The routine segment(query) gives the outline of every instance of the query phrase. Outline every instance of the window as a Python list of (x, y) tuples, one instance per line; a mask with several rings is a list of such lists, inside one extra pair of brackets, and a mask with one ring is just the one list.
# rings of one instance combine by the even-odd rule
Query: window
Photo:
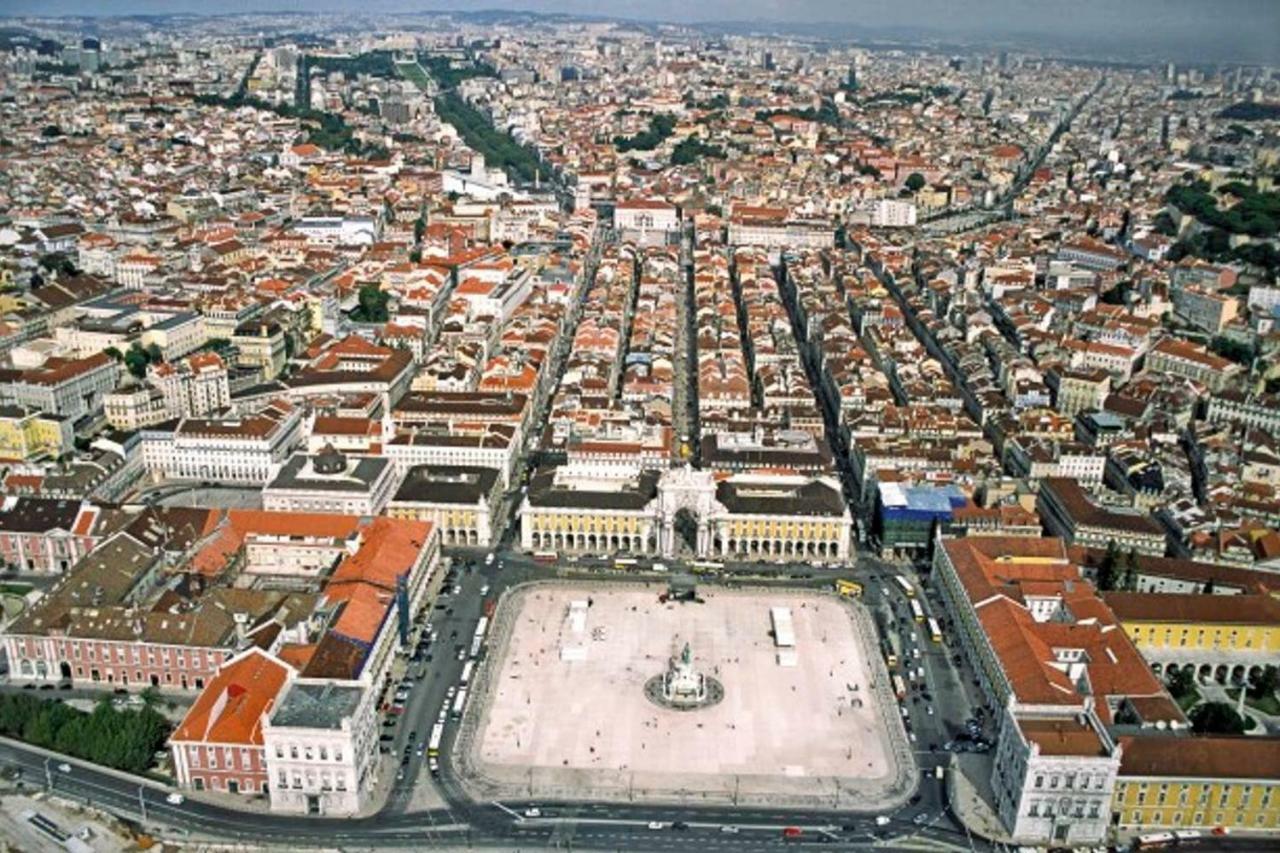
[(278, 773), (278, 785), (283, 788), (287, 787), (288, 779), (286, 771), (280, 770)]
[(1098, 801), (1094, 801), (1089, 804), (1088, 814), (1089, 818), (1099, 818), (1100, 804)]
[(278, 759), (282, 759), (284, 757), (284, 753), (283, 746), (278, 743), (275, 748), (275, 754)]
[(1028, 813), (1030, 817), (1037, 817), (1039, 810), (1039, 801), (1031, 801), (1030, 808)]
[(327, 747), (323, 746), (319, 746), (319, 756), (320, 760), (324, 761), (328, 761), (328, 752)]
[(296, 744), (290, 744), (290, 758), (296, 760), (298, 757), (298, 749)]

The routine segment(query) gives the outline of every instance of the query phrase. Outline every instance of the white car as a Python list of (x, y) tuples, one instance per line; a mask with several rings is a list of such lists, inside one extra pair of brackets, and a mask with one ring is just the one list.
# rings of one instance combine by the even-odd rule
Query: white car
[(891, 821), (889, 817), (884, 815), (880, 815), (875, 818), (875, 824), (878, 826), (883, 826), (888, 825)]
[(720, 828), (720, 832), (726, 834), (739, 834), (739, 828), (734, 825), (722, 825)]
[(666, 828), (666, 823), (661, 821), (650, 821), (647, 825), (648, 829), (653, 830), (662, 830)]
[(524, 809), (523, 816), (527, 818), (538, 818), (542, 816), (541, 810), (535, 807)]
[(166, 802), (171, 805), (180, 805), (185, 801), (185, 797), (181, 793), (173, 792), (166, 796)]
[(489, 584), (484, 584), (480, 589), (480, 594), (482, 597), (488, 595), (490, 588)]
[(57, 765), (58, 770), (63, 773), (71, 773), (71, 766), (67, 763), (64, 762)]

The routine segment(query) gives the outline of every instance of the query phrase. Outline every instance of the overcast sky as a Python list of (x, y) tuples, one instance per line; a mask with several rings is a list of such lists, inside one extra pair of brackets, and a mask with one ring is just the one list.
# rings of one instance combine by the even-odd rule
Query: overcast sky
[(945, 38), (948, 33), (966, 37), (1023, 34), (1077, 41), (1096, 37), (1109, 47), (1130, 38), (1145, 49), (1161, 45), (1195, 50), (1198, 44), (1227, 59), (1237, 45), (1242, 59), (1280, 61), (1280, 0), (696, 0), (422, 0), (222, 0), (212, 3), (207, 0), (0, 0), (0, 12), (11, 14), (120, 14), (188, 11), (203, 13), (293, 9), (298, 10), (417, 11), (425, 9), (486, 9), (499, 8), (603, 14), (630, 18), (689, 22), (761, 20), (846, 23), (874, 28), (919, 27)]

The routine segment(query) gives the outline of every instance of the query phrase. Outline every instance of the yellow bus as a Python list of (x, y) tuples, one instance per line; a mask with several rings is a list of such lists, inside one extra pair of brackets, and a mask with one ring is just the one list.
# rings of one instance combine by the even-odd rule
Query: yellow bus
[(837, 579), (835, 582), (835, 589), (837, 593), (844, 597), (861, 598), (863, 590), (862, 585), (855, 581), (843, 579)]

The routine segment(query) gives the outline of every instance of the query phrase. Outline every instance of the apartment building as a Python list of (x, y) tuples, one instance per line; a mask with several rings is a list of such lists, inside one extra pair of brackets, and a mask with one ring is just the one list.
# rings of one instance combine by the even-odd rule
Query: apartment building
[(201, 353), (173, 362), (164, 362), (150, 366), (147, 377), (163, 396), (166, 408), (171, 413), (171, 417), (202, 417), (230, 406), (229, 373), (221, 357), (214, 353)]
[(1113, 541), (1123, 551), (1134, 550), (1141, 554), (1162, 555), (1166, 552), (1166, 537), (1162, 528), (1146, 514), (1107, 508), (1094, 502), (1077, 480), (1061, 477), (1046, 477), (1041, 483), (1037, 499), (1037, 509), (1048, 532), (1062, 537), (1070, 544), (1104, 548)]
[(22, 370), (0, 369), (0, 402), (37, 409), (46, 414), (60, 415), (74, 420), (101, 412), (105, 395), (116, 387), (121, 377), (121, 365), (105, 353), (100, 352), (83, 358), (50, 358), (39, 367)]
[(278, 400), (267, 405), (255, 414), (243, 417), (205, 418), (183, 418), (142, 430), (142, 459), (147, 474), (157, 479), (182, 479), (258, 485), (265, 485), (274, 476), (289, 454), (301, 441), (302, 410), (287, 402)]
[(1146, 368), (1151, 371), (1181, 376), (1203, 384), (1215, 393), (1220, 392), (1243, 371), (1243, 366), (1209, 352), (1203, 347), (1173, 338), (1165, 338), (1157, 343), (1147, 355)]

